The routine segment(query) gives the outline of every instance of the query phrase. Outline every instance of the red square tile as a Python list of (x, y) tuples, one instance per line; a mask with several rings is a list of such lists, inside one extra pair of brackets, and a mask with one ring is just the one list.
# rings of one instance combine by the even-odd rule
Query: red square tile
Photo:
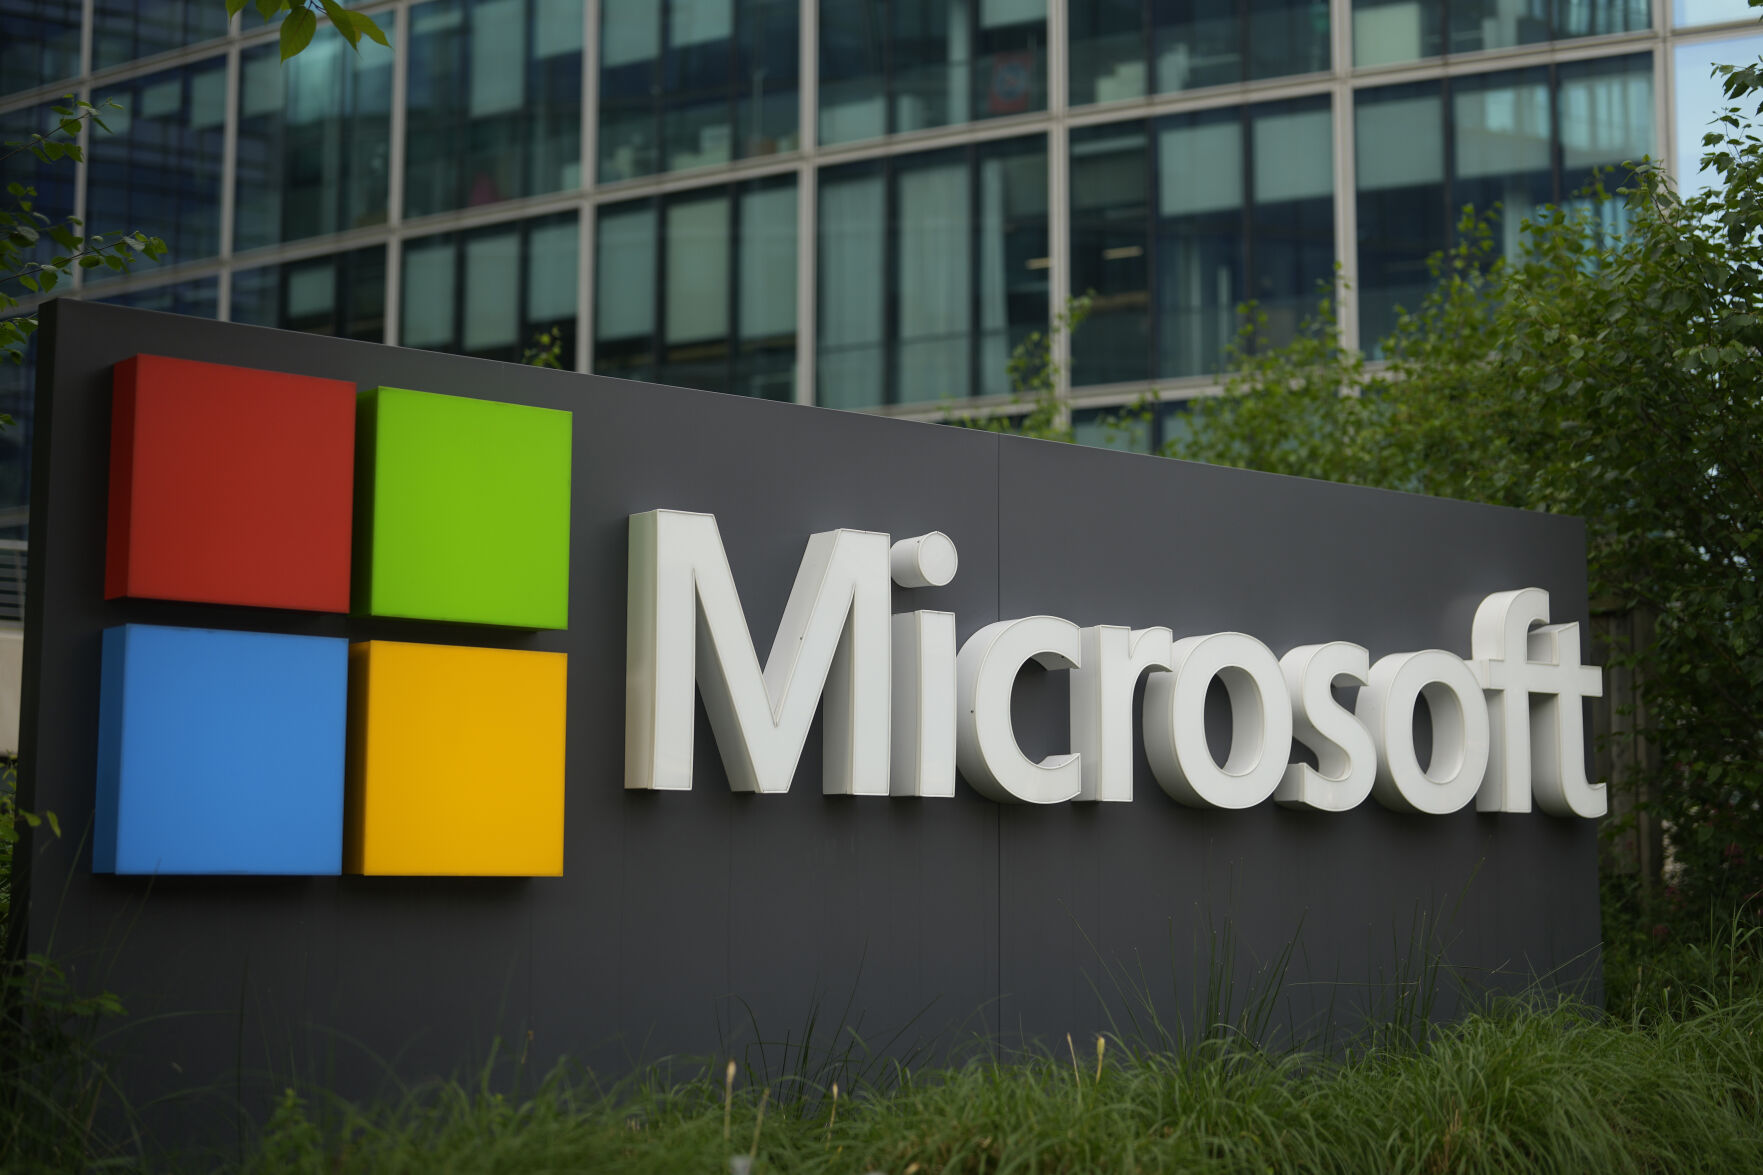
[(346, 612), (349, 605), (355, 387), (343, 381), (143, 355), (114, 366), (106, 595), (323, 611)]

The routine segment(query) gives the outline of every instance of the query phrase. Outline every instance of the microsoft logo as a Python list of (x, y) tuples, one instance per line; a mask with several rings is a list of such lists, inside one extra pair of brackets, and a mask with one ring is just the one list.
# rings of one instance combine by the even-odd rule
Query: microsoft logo
[[(558, 875), (562, 873), (566, 654), (519, 649), (127, 623), (104, 632), (93, 869), (121, 874)], [(358, 392), (349, 382), (142, 355), (115, 366), (105, 595), (536, 630), (567, 627), (571, 413), (390, 387)]]

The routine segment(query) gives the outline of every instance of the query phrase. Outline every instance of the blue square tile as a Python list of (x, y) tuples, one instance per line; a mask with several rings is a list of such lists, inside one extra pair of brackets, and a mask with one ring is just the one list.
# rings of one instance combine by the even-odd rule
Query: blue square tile
[(93, 869), (121, 874), (338, 874), (341, 868), (348, 643), (346, 639), (124, 624), (104, 632)]

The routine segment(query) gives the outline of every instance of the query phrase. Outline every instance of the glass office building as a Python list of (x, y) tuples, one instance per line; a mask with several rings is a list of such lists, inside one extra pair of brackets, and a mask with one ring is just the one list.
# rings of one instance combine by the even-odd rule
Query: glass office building
[[(1074, 420), (1086, 441), (1149, 448), (1181, 426), (1181, 402), (1216, 388), (1242, 301), (1257, 300), (1275, 336), (1291, 334), (1339, 269), (1352, 287), (1341, 310), (1348, 337), (1370, 344), (1425, 290), (1427, 255), (1448, 245), (1463, 205), (1523, 210), (1571, 200), (1597, 169), (1652, 155), (1695, 185), (1701, 133), (1720, 98), (1708, 67), (1763, 54), (1763, 30), (1742, 0), (638, 0), (399, 0), (363, 3), (394, 43), (353, 52), (326, 29), (287, 66), (253, 14), (226, 26), (218, 0), (0, 0), (0, 136), (48, 126), (47, 105), (64, 92), (117, 103), (79, 169), (12, 157), (3, 178), (36, 182), (44, 209), (164, 237), (171, 258), (120, 277), (87, 270), (79, 297), (515, 361), (552, 329), (574, 369), (841, 408), (922, 416), (1008, 409), (1007, 357), (1072, 295), (1094, 291), (1094, 311), (1067, 348)], [(1167, 407), (1151, 420), (1108, 428), (1107, 412), (1155, 388)], [(0, 497), (22, 502), (20, 435), (13, 433)]]

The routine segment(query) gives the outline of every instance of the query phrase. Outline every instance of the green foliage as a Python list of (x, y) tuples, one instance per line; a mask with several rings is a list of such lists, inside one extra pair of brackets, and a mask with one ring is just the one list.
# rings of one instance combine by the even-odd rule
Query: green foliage
[(526, 365), (563, 371), (562, 352), (564, 339), (563, 328), (560, 324), (537, 332), (532, 343), (524, 349), (521, 362)]
[[(279, 40), (281, 61), (285, 61), (301, 52), (310, 44), (317, 30), (317, 12), (321, 9), (332, 25), (357, 52), (363, 35), (382, 46), (390, 47), (383, 30), (367, 15), (348, 8), (332, 0), (253, 0), (253, 5), (265, 24), (281, 16)], [(224, 0), (228, 18), (236, 16), (246, 7), (247, 0)]]
[(1057, 340), (1075, 331), (1089, 315), (1092, 299), (1089, 294), (1071, 300), (1056, 314), (1049, 330), (1031, 332), (1014, 347), (1006, 367), (1012, 393), (1011, 412), (997, 415), (944, 415), (944, 423), (981, 430), (1062, 442), (1074, 441), (1067, 400), (1061, 389), (1062, 368), (1055, 351)]
[(290, 1092), (245, 1168), (254, 1172), (596, 1171), (652, 1172), (737, 1170), (748, 1155), (758, 1172), (1054, 1172), (1077, 1171), (1292, 1172), (1737, 1171), (1751, 1169), (1763, 1143), (1763, 999), (1754, 994), (1723, 1004), (1703, 1001), (1682, 1015), (1613, 1024), (1575, 1005), (1498, 1008), (1473, 1016), (1418, 1045), (1364, 1049), (1339, 1057), (1264, 1053), (1234, 1034), (1205, 1035), (1185, 1051), (1146, 1050), (1116, 1036), (1061, 1042), (1055, 1051), (995, 1060), (988, 1052), (946, 1069), (896, 1068), (885, 1087), (826, 1088), (782, 1111), (768, 1085), (725, 1086), (716, 1064), (676, 1083), (652, 1072), (604, 1094), (584, 1075), (560, 1067), (528, 1098), (512, 1098), (479, 1085), (444, 1084), (375, 1110), (328, 1104), (315, 1113)]
[[(36, 188), (16, 181), (7, 185), (7, 202), (0, 203), (0, 358), (22, 363), (24, 349), (39, 323), (35, 313), (5, 317), (19, 302), (19, 289), (30, 295), (48, 295), (77, 268), (90, 269), (102, 266), (118, 272), (128, 269), (138, 257), (156, 261), (167, 253), (162, 240), (139, 233), (81, 235), (82, 222), (73, 216), (57, 223), (36, 209)], [(98, 107), (70, 95), (52, 109), (57, 121), (47, 134), (34, 133), (24, 140), (5, 142), (0, 161), (28, 152), (44, 163), (81, 162), (84, 153), (77, 140), (85, 120), (106, 131)], [(55, 246), (46, 260), (40, 259), (44, 239)], [(121, 109), (119, 103), (107, 102), (103, 109)]]
[[(1173, 456), (1580, 516), (1587, 524), (1591, 592), (1603, 610), (1656, 615), (1656, 638), (1650, 647), (1613, 655), (1635, 668), (1646, 703), (1642, 732), (1662, 751), (1663, 778), (1649, 781), (1669, 839), (1678, 894), (1691, 920), (1739, 901), (1763, 902), (1763, 596), (1757, 576), (1763, 504), (1763, 144), (1735, 110), (1707, 141), (1716, 189), (1684, 200), (1651, 162), (1632, 165), (1626, 187), (1564, 209), (1545, 208), (1524, 224), (1519, 255), (1496, 259), (1487, 216), (1466, 215), (1457, 247), (1434, 259), (1435, 287), (1417, 309), (1402, 315), (1379, 364), (1343, 346), (1329, 299), (1294, 342), (1278, 349), (1261, 348), (1260, 321), (1250, 315), (1225, 395), (1196, 404), (1191, 433), (1171, 444)], [(1736, 99), (1758, 84), (1753, 72), (1729, 71), (1728, 94)]]

